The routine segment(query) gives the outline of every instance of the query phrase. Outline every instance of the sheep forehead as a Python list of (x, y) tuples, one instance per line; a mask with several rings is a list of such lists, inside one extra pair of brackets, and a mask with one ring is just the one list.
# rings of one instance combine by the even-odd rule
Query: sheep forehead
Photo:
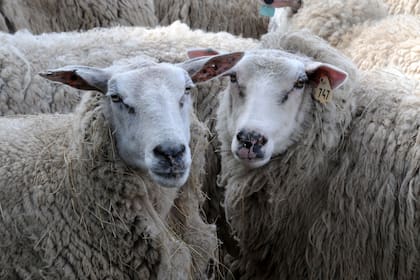
[(182, 93), (183, 95), (186, 86), (192, 85), (192, 82), (186, 71), (176, 66), (169, 64), (157, 64), (144, 67), (140, 69), (132, 70), (114, 75), (110, 83), (110, 92), (115, 91), (127, 98), (137, 100), (146, 98), (151, 95), (155, 96), (160, 95), (165, 96), (165, 98), (171, 98), (171, 96), (178, 98)]
[(276, 81), (279, 83), (283, 82), (288, 83), (295, 82), (295, 79), (305, 73), (304, 68), (305, 70), (304, 62), (305, 58), (300, 58), (299, 56), (278, 50), (260, 50), (249, 52), (236, 67), (236, 71), (240, 80), (251, 82), (256, 80), (260, 81), (262, 79), (263, 82)]

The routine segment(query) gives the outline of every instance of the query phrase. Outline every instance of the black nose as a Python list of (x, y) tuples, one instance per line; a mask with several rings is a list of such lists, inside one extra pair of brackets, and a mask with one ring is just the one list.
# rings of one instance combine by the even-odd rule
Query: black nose
[(166, 160), (170, 160), (179, 159), (183, 156), (186, 150), (186, 146), (183, 144), (179, 144), (165, 143), (157, 146), (153, 149), (153, 152), (156, 157), (159, 158)]
[(268, 141), (266, 137), (258, 132), (252, 131), (241, 130), (236, 136), (236, 137), (238, 141), (242, 146), (243, 147), (249, 149), (253, 146), (264, 146), (267, 142)]

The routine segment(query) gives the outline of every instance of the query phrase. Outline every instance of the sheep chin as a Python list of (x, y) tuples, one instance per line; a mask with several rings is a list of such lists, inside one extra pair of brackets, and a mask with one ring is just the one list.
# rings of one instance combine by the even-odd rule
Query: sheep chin
[(269, 156), (263, 157), (265, 158), (253, 159), (245, 159), (239, 158), (234, 152), (234, 158), (246, 167), (250, 169), (254, 169), (259, 168), (265, 165), (270, 161), (271, 157)]

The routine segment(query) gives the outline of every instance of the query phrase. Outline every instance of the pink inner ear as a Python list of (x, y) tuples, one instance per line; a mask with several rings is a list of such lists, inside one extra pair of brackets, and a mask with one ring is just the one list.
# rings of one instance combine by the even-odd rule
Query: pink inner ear
[(196, 73), (191, 76), (191, 78), (194, 83), (199, 82), (203, 82), (209, 80), (226, 72), (236, 65), (237, 62), (240, 61), (244, 54), (243, 52), (236, 52), (215, 56), (209, 59)]
[(335, 68), (328, 65), (324, 65), (320, 64), (310, 75), (310, 79), (314, 81), (317, 86), (319, 84), (319, 80), (322, 75), (327, 76), (328, 78), (332, 89), (334, 89), (338, 87), (346, 80), (347, 76), (347, 74), (339, 69), (335, 69)]
[(210, 48), (206, 48), (208, 49), (192, 49), (187, 51), (187, 54), (190, 59), (193, 58), (201, 57), (206, 56), (210, 56), (217, 55), (220, 53)]

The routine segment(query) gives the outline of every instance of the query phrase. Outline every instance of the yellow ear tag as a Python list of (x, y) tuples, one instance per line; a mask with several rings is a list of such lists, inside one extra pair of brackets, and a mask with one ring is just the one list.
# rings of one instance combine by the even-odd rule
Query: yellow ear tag
[(332, 99), (333, 92), (328, 78), (326, 75), (321, 75), (319, 79), (319, 82), (318, 86), (314, 89), (314, 98), (322, 104), (326, 104), (327, 103)]

